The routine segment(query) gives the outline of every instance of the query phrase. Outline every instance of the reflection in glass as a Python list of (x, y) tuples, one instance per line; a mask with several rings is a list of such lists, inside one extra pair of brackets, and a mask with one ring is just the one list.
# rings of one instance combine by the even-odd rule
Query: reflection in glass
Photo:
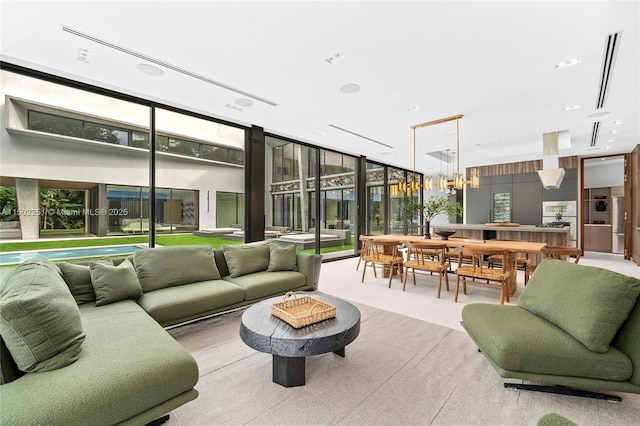
[(507, 192), (508, 193), (495, 193), (493, 197), (493, 222), (499, 223), (500, 222), (511, 222), (511, 207), (510, 202), (511, 194)]

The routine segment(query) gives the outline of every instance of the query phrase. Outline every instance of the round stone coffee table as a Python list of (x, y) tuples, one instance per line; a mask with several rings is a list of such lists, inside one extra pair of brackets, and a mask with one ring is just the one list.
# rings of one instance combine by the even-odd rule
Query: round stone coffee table
[(294, 328), (284, 321), (272, 315), (270, 310), (272, 304), (283, 301), (282, 296), (265, 300), (250, 307), (243, 313), (240, 330), (240, 336), (244, 343), (258, 351), (272, 354), (273, 381), (285, 387), (303, 386), (305, 382), (305, 357), (324, 353), (333, 352), (342, 357), (345, 357), (345, 346), (355, 340), (359, 333), (360, 327), (360, 312), (355, 306), (341, 299), (327, 295), (317, 294), (308, 295), (336, 306), (336, 317), (298, 329)]

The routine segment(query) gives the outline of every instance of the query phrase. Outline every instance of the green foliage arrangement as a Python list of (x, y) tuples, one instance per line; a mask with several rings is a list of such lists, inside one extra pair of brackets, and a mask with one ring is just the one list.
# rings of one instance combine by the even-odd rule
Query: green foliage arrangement
[(405, 196), (404, 201), (404, 208), (406, 217), (410, 220), (418, 215), (422, 216), (425, 222), (429, 222), (436, 216), (440, 214), (445, 214), (448, 216), (456, 216), (461, 217), (463, 213), (462, 205), (458, 202), (452, 203), (448, 197), (430, 196), (424, 204), (417, 202), (417, 197), (413, 197)]

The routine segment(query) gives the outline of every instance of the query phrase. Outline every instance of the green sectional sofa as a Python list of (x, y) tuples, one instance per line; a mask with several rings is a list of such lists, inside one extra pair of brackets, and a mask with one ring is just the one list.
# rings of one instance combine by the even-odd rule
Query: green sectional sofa
[(166, 328), (251, 304), (259, 300), (292, 291), (316, 289), (321, 256), (296, 253), (295, 246), (291, 248), (260, 242), (212, 250), (210, 246), (192, 246), (144, 249), (125, 259), (102, 259), (97, 261), (54, 263), (42, 258), (27, 260), (11, 272), (4, 270), (0, 294), (0, 423), (4, 425), (83, 425), (144, 424), (166, 416), (171, 411), (197, 397), (198, 366), (193, 357), (166, 332)]
[(545, 259), (536, 269), (518, 301), (518, 305), (468, 304), (463, 309), (461, 323), (489, 362), (502, 377), (520, 379), (531, 383), (505, 383), (505, 387), (560, 393), (619, 401), (620, 396), (600, 394), (601, 390), (640, 394), (640, 280), (600, 268), (581, 265), (559, 260)]

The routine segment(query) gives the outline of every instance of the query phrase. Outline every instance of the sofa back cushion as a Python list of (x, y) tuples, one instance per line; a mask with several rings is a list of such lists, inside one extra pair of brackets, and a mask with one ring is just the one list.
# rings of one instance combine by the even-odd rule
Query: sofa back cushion
[[(92, 303), (96, 301), (96, 297), (92, 283), (89, 266), (89, 262), (81, 263), (68, 263), (65, 262), (57, 264), (61, 271), (63, 278), (68, 286), (73, 297), (78, 305), (86, 303)], [(113, 265), (113, 261), (107, 257), (105, 257), (97, 261), (106, 264)]]
[(221, 248), (224, 254), (225, 259), (229, 269), (230, 276), (234, 278), (251, 273), (263, 271), (267, 270), (269, 264), (270, 252), (270, 243), (265, 241), (250, 243), (239, 245), (223, 245)]
[(618, 330), (625, 321), (633, 308), (640, 293), (640, 280), (635, 278), (604, 269), (576, 264), (559, 260), (545, 259), (538, 265), (518, 301), (518, 305), (556, 325), (594, 352), (605, 353)]
[(211, 246), (207, 245), (183, 246), (149, 248), (136, 251), (133, 256), (134, 264), (142, 290), (146, 292), (168, 287), (209, 280), (220, 279), (220, 274), (217, 268)]
[(19, 369), (25, 372), (48, 371), (63, 367), (76, 361), (81, 351), (81, 346), (85, 338), (80, 317), (79, 308), (65, 283), (57, 266), (46, 259), (39, 258), (26, 261), (17, 268), (15, 272), (2, 282), (0, 289), (0, 334)]

